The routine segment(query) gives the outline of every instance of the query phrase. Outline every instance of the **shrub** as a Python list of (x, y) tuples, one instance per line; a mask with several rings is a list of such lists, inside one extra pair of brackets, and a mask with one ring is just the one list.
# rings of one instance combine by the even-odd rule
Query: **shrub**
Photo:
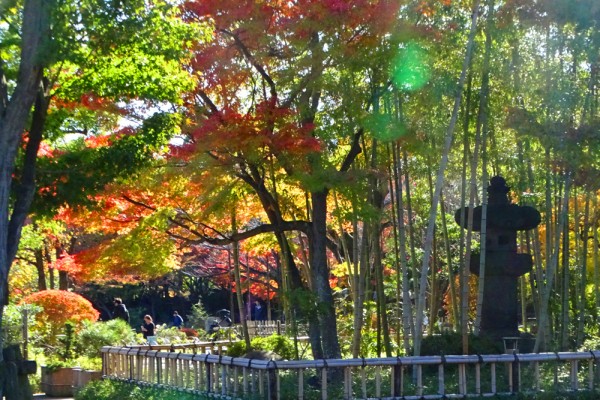
[(86, 320), (94, 321), (98, 319), (99, 313), (92, 305), (90, 301), (75, 293), (61, 290), (44, 290), (33, 294), (26, 297), (22, 300), (22, 304), (32, 304), (42, 307), (42, 312), (37, 314), (37, 318), (38, 324), (51, 324), (53, 327), (60, 328), (68, 321), (73, 322), (78, 328)]
[(182, 331), (175, 327), (168, 327), (165, 325), (156, 325), (156, 331), (157, 340), (159, 344), (177, 344), (190, 342), (188, 341), (186, 333)]
[(108, 400), (119, 399), (142, 400), (188, 400), (207, 399), (207, 396), (199, 394), (187, 393), (175, 390), (171, 390), (164, 388), (140, 387), (129, 383), (106, 380), (102, 380), (92, 382), (76, 393), (75, 400)]
[(201, 301), (196, 304), (192, 305), (191, 312), (187, 317), (189, 327), (194, 328), (200, 330), (205, 330), (205, 321), (209, 316), (203, 305)]
[[(267, 337), (256, 337), (251, 340), (251, 346), (253, 350), (271, 351), (282, 357), (282, 358), (287, 360), (294, 359), (295, 352), (293, 342), (292, 340), (284, 336), (278, 335), (272, 335)], [(228, 345), (227, 355), (233, 357), (241, 357), (248, 352), (244, 341), (238, 341), (229, 346)]]
[[(462, 338), (460, 333), (451, 332), (438, 335), (428, 336), (423, 339), (421, 347), (421, 355), (457, 355), (462, 354)], [(489, 338), (481, 336), (469, 335), (469, 354), (500, 354), (504, 352), (503, 345), (501, 342), (493, 340)]]
[(46, 290), (34, 293), (26, 297), (22, 300), (21, 304), (32, 304), (41, 307), (42, 311), (37, 314), (35, 319), (36, 323), (30, 326), (32, 340), (33, 344), (48, 349), (49, 352), (56, 351), (56, 347), (60, 346), (58, 339), (59, 334), (64, 334), (65, 326), (67, 322), (73, 323), (74, 331), (78, 332), (85, 320), (94, 321), (98, 319), (99, 313), (88, 300), (81, 296), (71, 292), (59, 290)]
[(120, 319), (115, 319), (104, 322), (102, 321), (95, 322), (85, 321), (79, 333), (76, 344), (76, 353), (92, 358), (101, 356), (100, 349), (104, 346), (124, 346), (135, 342), (135, 335), (128, 323)]

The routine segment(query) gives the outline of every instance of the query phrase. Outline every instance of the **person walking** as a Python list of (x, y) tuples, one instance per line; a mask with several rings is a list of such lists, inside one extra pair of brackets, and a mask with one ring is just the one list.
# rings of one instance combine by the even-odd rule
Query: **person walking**
[(113, 319), (121, 319), (129, 323), (129, 313), (126, 307), (123, 303), (121, 298), (115, 298), (113, 302), (114, 306), (113, 317)]
[(174, 311), (173, 314), (173, 321), (172, 319), (173, 326), (177, 328), (177, 329), (181, 329), (182, 328), (184, 323), (183, 319), (178, 313), (178, 311)]
[(149, 345), (157, 345), (157, 338), (155, 334), (155, 325), (151, 316), (146, 314), (143, 319), (144, 321), (141, 327), (142, 332), (144, 337), (147, 341)]

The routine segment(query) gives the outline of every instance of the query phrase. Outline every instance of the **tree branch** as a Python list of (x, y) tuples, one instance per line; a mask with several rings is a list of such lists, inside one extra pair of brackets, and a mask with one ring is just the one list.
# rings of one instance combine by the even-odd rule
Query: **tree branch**
[(236, 45), (240, 51), (246, 58), (250, 63), (259, 73), (267, 83), (269, 86), (272, 99), (277, 100), (277, 93), (276, 86), (274, 82), (270, 76), (260, 64), (256, 60), (245, 45), (236, 34), (225, 29), (219, 29), (219, 31), (228, 35), (233, 38)]
[(364, 128), (360, 128), (353, 136), (352, 144), (350, 150), (347, 154), (340, 168), (340, 172), (344, 172), (348, 171), (355, 159), (362, 151), (360, 144), (360, 140), (364, 132)]

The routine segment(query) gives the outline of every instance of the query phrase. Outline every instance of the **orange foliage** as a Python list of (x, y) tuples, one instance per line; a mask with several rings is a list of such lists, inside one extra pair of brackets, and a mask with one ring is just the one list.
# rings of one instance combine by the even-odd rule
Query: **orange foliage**
[(46, 290), (31, 294), (23, 299), (21, 303), (38, 305), (43, 308), (43, 311), (37, 315), (38, 321), (42, 323), (49, 323), (57, 327), (63, 326), (66, 321), (74, 322), (76, 325), (80, 325), (84, 320), (95, 321), (99, 318), (99, 312), (92, 306), (91, 302), (76, 293), (60, 290)]

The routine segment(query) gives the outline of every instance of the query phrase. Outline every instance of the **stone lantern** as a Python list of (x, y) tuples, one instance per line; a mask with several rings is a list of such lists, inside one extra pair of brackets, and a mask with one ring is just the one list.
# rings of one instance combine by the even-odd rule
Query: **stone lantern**
[[(484, 290), (480, 330), (481, 334), (497, 339), (504, 337), (515, 337), (519, 336), (518, 325), (518, 294), (517, 290), (518, 278), (532, 270), (532, 257), (528, 254), (517, 253), (517, 232), (535, 228), (541, 221), (540, 213), (532, 207), (513, 204), (509, 202), (508, 195), (509, 188), (506, 184), (505, 179), (500, 176), (492, 177), (488, 189), (488, 203), (487, 207)], [(473, 231), (481, 231), (482, 206), (478, 206), (473, 209)], [(480, 255), (473, 253), (470, 260), (470, 271), (479, 276), (480, 268)], [(463, 210), (465, 216), (463, 228), (467, 228), (467, 220), (468, 206), (455, 212), (455, 221), (460, 225), (460, 217)]]

